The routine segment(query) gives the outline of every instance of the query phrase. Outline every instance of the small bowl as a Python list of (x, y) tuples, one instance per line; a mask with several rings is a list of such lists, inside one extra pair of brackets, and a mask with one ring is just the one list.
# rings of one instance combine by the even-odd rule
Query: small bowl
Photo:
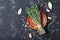
[[(37, 25), (32, 19), (29, 15), (28, 17), (27, 21), (28, 19), (28, 24), (32, 29), (37, 30), (38, 30), (38, 26)], [(47, 21), (47, 17), (45, 13), (41, 11), (41, 24), (43, 28), (46, 27)]]

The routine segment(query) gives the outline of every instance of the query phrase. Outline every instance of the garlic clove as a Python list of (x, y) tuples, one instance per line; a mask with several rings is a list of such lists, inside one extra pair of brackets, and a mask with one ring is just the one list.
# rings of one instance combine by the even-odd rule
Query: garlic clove
[(32, 34), (30, 32), (29, 34), (29, 38), (32, 38)]
[(48, 19), (52, 19), (52, 17), (48, 17)]
[(51, 11), (52, 9), (52, 4), (49, 0), (48, 5), (48, 7)]
[(20, 15), (22, 11), (22, 9), (21, 7), (18, 11), (18, 15)]
[(50, 10), (46, 8), (46, 11), (49, 12), (50, 12)]

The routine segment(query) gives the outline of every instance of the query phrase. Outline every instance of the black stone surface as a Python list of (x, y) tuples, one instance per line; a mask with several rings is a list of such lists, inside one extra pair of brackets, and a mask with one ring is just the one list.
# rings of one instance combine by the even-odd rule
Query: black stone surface
[[(59, 25), (60, 21), (60, 0), (0, 0), (0, 40), (60, 40), (60, 23)], [(39, 7), (40, 5), (40, 9), (41, 8), (45, 11), (44, 7), (41, 7), (40, 2), (40, 1), (46, 5), (47, 5), (47, 2), (50, 1), (53, 3), (53, 11), (50, 13), (48, 13), (46, 12), (47, 15), (49, 16), (49, 15), (53, 17), (54, 21), (51, 27), (50, 26), (46, 34), (42, 36), (41, 36), (36, 32), (38, 31), (32, 30), (32, 29), (28, 27), (24, 27), (22, 26), (23, 22), (21, 19), (22, 19), (22, 15), (23, 16), (26, 18), (24, 19), (26, 23), (27, 17), (28, 16), (25, 10), (25, 8), (31, 5), (32, 3), (32, 1), (38, 4)], [(22, 8), (22, 14), (19, 16), (18, 17), (18, 12), (19, 8)], [(29, 38), (28, 34), (30, 33), (31, 32), (33, 37), (31, 38)], [(48, 29), (46, 28), (45, 28), (46, 30)], [(49, 30), (50, 30), (50, 31), (49, 32)], [(54, 32), (53, 33), (53, 31), (54, 31)]]

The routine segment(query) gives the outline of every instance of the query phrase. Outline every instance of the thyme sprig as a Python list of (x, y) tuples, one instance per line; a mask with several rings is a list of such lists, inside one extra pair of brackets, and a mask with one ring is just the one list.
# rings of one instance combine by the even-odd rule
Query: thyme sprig
[(33, 20), (35, 23), (40, 24), (41, 22), (41, 17), (40, 12), (38, 8), (37, 4), (33, 4), (31, 7), (27, 7), (26, 10), (28, 14)]

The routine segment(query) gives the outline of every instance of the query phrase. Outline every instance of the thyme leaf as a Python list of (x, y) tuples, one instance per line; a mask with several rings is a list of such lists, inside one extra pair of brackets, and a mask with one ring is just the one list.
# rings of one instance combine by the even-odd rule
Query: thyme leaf
[(37, 4), (33, 4), (31, 7), (27, 7), (26, 10), (28, 14), (36, 24), (40, 24), (41, 22), (41, 17), (40, 12), (38, 8)]

